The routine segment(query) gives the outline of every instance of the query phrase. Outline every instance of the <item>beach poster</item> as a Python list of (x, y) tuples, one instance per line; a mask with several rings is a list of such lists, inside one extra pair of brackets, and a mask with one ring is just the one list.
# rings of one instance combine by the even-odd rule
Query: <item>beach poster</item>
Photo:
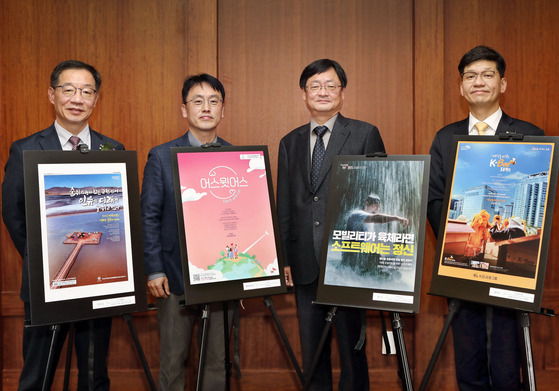
[(97, 296), (134, 291), (134, 285), (131, 250), (129, 213), (127, 189), (126, 167), (125, 163), (109, 163), (81, 164), (38, 164), (41, 226), (42, 236), (47, 239), (42, 241), (44, 297), (46, 302)]

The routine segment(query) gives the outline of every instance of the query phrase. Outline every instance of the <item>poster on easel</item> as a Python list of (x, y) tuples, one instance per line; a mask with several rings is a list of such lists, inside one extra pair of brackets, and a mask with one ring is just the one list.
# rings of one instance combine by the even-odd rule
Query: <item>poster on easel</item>
[(285, 280), (278, 233), (267, 146), (246, 146), (242, 147), (221, 146), (205, 148), (171, 148), (179, 231), (185, 287), (185, 301), (187, 305), (198, 304), (270, 295), (286, 292)]
[(557, 180), (557, 138), (529, 136), (520, 139), (484, 137), (455, 137), (454, 146), (453, 166), (448, 179), (430, 293), (446, 297), (528, 311), (540, 312)]
[(413, 313), (419, 311), (419, 302), (425, 229), (430, 155), (395, 155), (386, 157), (346, 156), (336, 156), (333, 161), (327, 211), (327, 228), (322, 253), (318, 292), (316, 302), (321, 304)]
[(86, 153), (62, 151), (24, 151), (24, 164), (30, 288), (31, 325), (55, 324), (123, 314), (147, 309), (146, 293), (143, 281), (144, 277), (143, 250), (140, 227), (139, 194), (136, 155), (135, 151), (90, 151)]

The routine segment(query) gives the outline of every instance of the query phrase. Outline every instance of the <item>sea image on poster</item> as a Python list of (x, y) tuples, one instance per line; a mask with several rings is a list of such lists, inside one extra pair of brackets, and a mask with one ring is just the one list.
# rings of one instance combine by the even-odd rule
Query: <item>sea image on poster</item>
[(541, 249), (542, 227), (546, 217), (547, 192), (553, 153), (554, 143), (458, 142), (457, 152), (442, 250), (439, 262), (439, 275), (494, 284), (499, 284), (535, 290)]
[(273, 276), (279, 276), (277, 254), (264, 156), (261, 151), (233, 151), (229, 152), (190, 152), (177, 154), (177, 159), (183, 211), (190, 285)]
[(423, 183), (424, 161), (400, 161), (362, 160), (332, 166), (332, 177), (337, 179), (330, 185), (336, 189), (330, 189), (329, 214), (334, 217), (330, 226), (324, 280), (325, 285), (413, 292), (416, 278), (418, 238), (421, 208), (421, 199)]
[(40, 200), (41, 227), (43, 254), (43, 275), (45, 302), (92, 297), (134, 291), (133, 271), (130, 238), (126, 180), (126, 168), (124, 163), (74, 164), (42, 164), (38, 165)]

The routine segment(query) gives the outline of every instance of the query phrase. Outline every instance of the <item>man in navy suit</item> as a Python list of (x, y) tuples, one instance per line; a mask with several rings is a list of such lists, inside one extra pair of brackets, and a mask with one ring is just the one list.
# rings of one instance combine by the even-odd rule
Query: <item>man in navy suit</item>
[[(302, 72), (299, 82), (303, 98), (310, 113), (311, 121), (287, 134), (280, 142), (278, 162), (277, 205), (280, 234), (285, 263), (285, 274), (288, 286), (294, 286), (298, 312), (304, 371), (307, 375), (318, 346), (329, 308), (311, 303), (316, 299), (321, 251), (325, 231), (326, 209), (332, 161), (335, 155), (362, 155), (375, 152), (384, 152), (384, 145), (378, 130), (374, 125), (344, 117), (339, 113), (342, 107), (347, 80), (344, 70), (335, 60), (321, 59), (310, 64)], [(355, 349), (360, 339), (363, 311), (349, 308), (340, 308), (336, 316), (336, 327), (341, 360), (341, 370), (339, 390), (369, 390), (369, 380), (365, 348)], [(331, 333), (322, 351), (312, 380), (311, 389), (325, 391), (332, 389), (332, 375), (330, 355), (331, 347)], [(323, 157), (322, 164), (313, 171), (313, 152), (318, 150)]]
[[(160, 366), (159, 391), (183, 391), (185, 387), (185, 368), (193, 326), (197, 320), (201, 319), (201, 307), (193, 307), (181, 308), (180, 302), (184, 300), (184, 286), (178, 230), (177, 212), (171, 160), (171, 147), (179, 147), (200, 146), (207, 143), (219, 143), (223, 145), (232, 145), (217, 136), (217, 127), (224, 115), (225, 90), (221, 82), (207, 73), (186, 78), (182, 91), (182, 113), (188, 124), (189, 130), (181, 137), (153, 148), (149, 153), (144, 173), (141, 198), (144, 244), (144, 256), (148, 278), (148, 290), (157, 300), (160, 337)], [(209, 326), (202, 389), (209, 391), (225, 390), (226, 384), (223, 304), (217, 303), (210, 306)], [(228, 320), (232, 319), (235, 304), (228, 303)]]
[[(9, 157), (5, 167), (5, 174), (2, 186), (2, 213), (4, 222), (18, 251), (23, 258), (22, 277), (20, 296), (24, 303), (25, 319), (30, 320), (29, 266), (28, 262), (23, 169), (23, 150), (75, 150), (79, 144), (86, 144), (94, 151), (104, 146), (120, 150), (124, 149), (122, 144), (89, 128), (88, 120), (98, 99), (101, 80), (99, 72), (92, 66), (79, 61), (70, 60), (58, 64), (52, 72), (48, 94), (56, 113), (56, 121), (50, 127), (15, 142), (11, 145)], [(24, 327), (23, 338), (23, 367), (20, 377), (18, 390), (42, 390), (52, 333), (49, 326)], [(93, 321), (94, 333), (94, 382), (95, 390), (109, 390), (110, 381), (107, 372), (106, 360), (109, 344), (111, 328), (111, 318), (100, 318)], [(89, 321), (75, 322), (75, 345), (79, 372), (78, 377), (78, 390), (89, 390), (88, 375)], [(53, 348), (54, 366), (56, 366), (68, 328), (68, 324), (63, 324), (58, 342)]]
[[(437, 132), (430, 150), (431, 160), (428, 208), (428, 218), (435, 234), (438, 236), (447, 175), (451, 167), (453, 135), (493, 135), (508, 132), (516, 132), (528, 135), (543, 136), (545, 132), (533, 124), (509, 117), (501, 110), (499, 101), (507, 86), (505, 75), (506, 64), (502, 56), (491, 48), (484, 46), (477, 46), (466, 53), (462, 58), (458, 67), (462, 80), (460, 84), (460, 92), (469, 104), (469, 117), (463, 120), (446, 126)], [(520, 390), (520, 350), (518, 341), (515, 311), (471, 303), (463, 303), (452, 323), (457, 381), (461, 391), (486, 390)]]

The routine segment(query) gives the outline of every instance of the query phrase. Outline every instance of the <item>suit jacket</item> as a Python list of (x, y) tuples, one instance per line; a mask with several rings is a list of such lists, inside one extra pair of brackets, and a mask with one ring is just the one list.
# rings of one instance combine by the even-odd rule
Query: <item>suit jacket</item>
[(319, 275), (319, 262), (325, 230), (326, 210), (332, 161), (335, 155), (362, 155), (375, 152), (384, 152), (384, 145), (377, 127), (368, 123), (346, 118), (339, 114), (333, 127), (319, 176), (317, 189), (313, 190), (310, 183), (311, 160), (310, 143), (310, 124), (304, 125), (292, 131), (281, 140), (279, 148), (277, 188), (277, 206), (279, 227), (285, 266), (290, 266), (294, 282), (298, 284), (311, 284)]
[[(29, 302), (29, 270), (27, 252), (27, 241), (23, 165), (23, 150), (63, 150), (53, 123), (51, 126), (27, 137), (13, 142), (10, 148), (9, 157), (5, 167), (5, 174), (2, 186), (2, 213), (4, 222), (16, 248), (23, 259), (22, 278), (20, 297), (25, 302)], [(109, 143), (115, 145), (116, 150), (123, 150), (124, 146), (120, 143), (95, 131), (90, 128), (91, 140), (90, 150), (98, 150), (102, 144)]]
[[(452, 149), (454, 135), (468, 135), (469, 118), (446, 126), (437, 132), (433, 141), (430, 151), (431, 158), (429, 188), (428, 205), (428, 219), (437, 237), (441, 218), (446, 182), (450, 168), (450, 159), (454, 152)], [(531, 123), (512, 118), (507, 115), (504, 112), (496, 130), (496, 134), (511, 132), (515, 132), (533, 136), (545, 136), (544, 131)]]
[[(171, 141), (155, 147), (150, 150), (144, 172), (141, 197), (144, 250), (144, 259), (146, 267), (146, 274), (163, 273), (167, 276), (171, 292), (176, 295), (184, 294), (184, 284), (178, 230), (177, 209), (175, 199), (175, 193), (170, 148), (175, 147), (191, 147), (187, 132), (183, 136)], [(219, 137), (217, 141), (223, 145), (232, 145)]]

